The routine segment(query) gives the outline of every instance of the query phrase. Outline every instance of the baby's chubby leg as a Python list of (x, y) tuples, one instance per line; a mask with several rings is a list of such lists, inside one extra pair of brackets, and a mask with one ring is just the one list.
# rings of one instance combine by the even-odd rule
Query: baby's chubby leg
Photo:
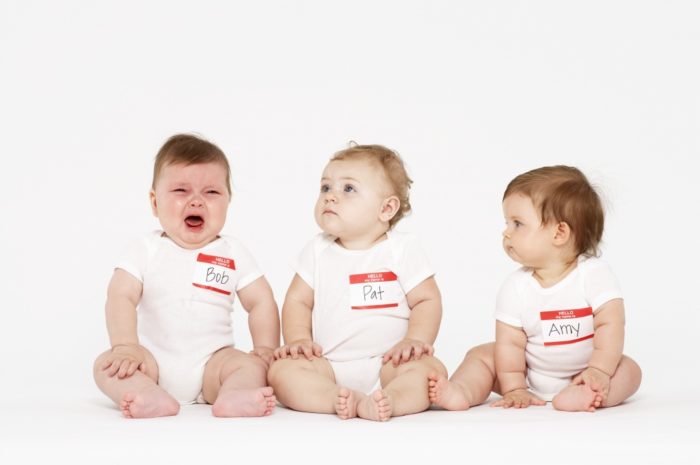
[(336, 413), (335, 405), (339, 389), (335, 382), (333, 369), (328, 361), (322, 357), (315, 357), (310, 360), (304, 357), (294, 359), (290, 358), (279, 359), (273, 362), (268, 372), (268, 381), (281, 403), (294, 410), (306, 412), (321, 413)]
[(623, 355), (617, 368), (610, 381), (607, 397), (585, 384), (569, 385), (564, 389), (553, 399), (552, 403), (555, 409), (565, 411), (586, 411), (593, 412), (596, 408), (616, 406), (634, 394), (640, 386), (642, 374), (640, 368), (635, 361), (628, 357)]
[(488, 398), (492, 390), (498, 391), (496, 380), (494, 357), (495, 343), (489, 343), (472, 348), (467, 353), (463, 361), (449, 380), (445, 375), (434, 372), (428, 375), (429, 389), (429, 398), (432, 403), (448, 410), (465, 410), (472, 406), (482, 403)]
[(203, 398), (212, 405), (212, 415), (219, 417), (236, 417), (265, 416), (271, 414), (274, 409), (276, 401), (272, 388), (267, 386), (266, 378), (267, 364), (263, 359), (255, 355), (245, 353), (231, 347), (225, 347), (214, 353), (206, 365), (203, 380)]
[(124, 416), (128, 418), (149, 418), (175, 415), (179, 412), (180, 404), (169, 394), (157, 385), (158, 375), (158, 366), (153, 355), (144, 348), (145, 357), (145, 371), (137, 371), (130, 376), (121, 378), (117, 375), (109, 376), (105, 368), (105, 361), (111, 355), (111, 350), (99, 355), (94, 364), (93, 371), (96, 384), (100, 389), (118, 405)]
[[(443, 364), (436, 358), (431, 356), (425, 356), (417, 360), (412, 360), (394, 367), (391, 362), (385, 363), (380, 372), (383, 399), (378, 399), (378, 401), (386, 399), (390, 406), (392, 416), (399, 416), (421, 412), (428, 409), (430, 405), (429, 392), (429, 375), (432, 374), (436, 377), (447, 377), (447, 371)], [(370, 397), (374, 398), (376, 392)]]

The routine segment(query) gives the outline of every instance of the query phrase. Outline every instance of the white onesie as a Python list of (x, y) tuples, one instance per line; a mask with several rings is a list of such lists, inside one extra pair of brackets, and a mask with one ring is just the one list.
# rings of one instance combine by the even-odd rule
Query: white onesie
[(413, 235), (389, 231), (385, 240), (366, 250), (348, 250), (337, 244), (333, 236), (319, 234), (303, 250), (295, 271), (314, 291), (314, 305), (312, 315), (313, 340), (323, 348), (323, 355), (332, 364), (337, 384), (352, 389), (368, 393), (379, 387), (379, 373), (381, 369), (383, 355), (406, 335), (410, 313), (406, 300), (406, 294), (434, 273), (421, 246)]
[(533, 276), (531, 268), (523, 267), (508, 276), (501, 288), (498, 296), (495, 315), (496, 319), (512, 326), (523, 328), (527, 336), (526, 352), (527, 380), (530, 390), (543, 399), (549, 401), (571, 382), (572, 377), (586, 368), (593, 351), (593, 316), (603, 304), (613, 299), (623, 297), (617, 280), (608, 265), (600, 259), (580, 256), (575, 269), (561, 281), (549, 288), (543, 288)]
[(235, 237), (222, 236), (200, 249), (190, 250), (180, 247), (160, 231), (154, 231), (136, 242), (117, 265), (143, 283), (143, 294), (137, 310), (139, 342), (155, 356), (159, 370), (159, 385), (181, 403), (191, 403), (201, 399), (200, 395), (205, 364), (214, 352), (223, 347), (234, 345), (231, 315), (235, 293), (254, 281), (262, 275), (250, 254)]

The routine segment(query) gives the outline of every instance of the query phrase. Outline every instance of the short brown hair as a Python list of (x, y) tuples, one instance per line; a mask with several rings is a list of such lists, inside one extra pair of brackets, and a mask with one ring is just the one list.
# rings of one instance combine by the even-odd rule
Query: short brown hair
[(334, 154), (330, 161), (339, 161), (351, 159), (365, 159), (377, 163), (382, 169), (392, 188), (393, 194), (397, 196), (400, 202), (400, 206), (396, 214), (389, 220), (390, 229), (405, 216), (410, 213), (411, 209), (409, 194), (410, 187), (413, 182), (408, 175), (403, 161), (397, 153), (381, 145), (359, 145), (351, 143), (350, 147)]
[(229, 195), (231, 195), (230, 174), (230, 167), (227, 158), (221, 149), (211, 142), (190, 134), (176, 134), (168, 139), (160, 149), (155, 158), (152, 185), (152, 189), (155, 189), (156, 182), (164, 166), (181, 163), (188, 165), (210, 163), (219, 163), (226, 169), (226, 182)]
[(578, 255), (583, 254), (593, 256), (598, 256), (598, 247), (602, 237), (604, 226), (604, 212), (599, 195), (582, 172), (574, 167), (558, 165), (535, 169), (522, 174), (513, 179), (508, 185), (503, 196), (503, 200), (510, 195), (518, 193), (525, 195), (531, 199), (535, 207), (539, 212), (543, 224), (562, 221), (568, 224), (573, 234)]

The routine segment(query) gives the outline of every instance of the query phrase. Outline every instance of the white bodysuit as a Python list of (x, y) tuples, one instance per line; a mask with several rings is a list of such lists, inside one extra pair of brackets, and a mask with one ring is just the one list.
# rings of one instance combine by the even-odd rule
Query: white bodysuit
[(509, 325), (522, 328), (527, 336), (526, 353), (527, 381), (531, 391), (543, 399), (549, 401), (570, 383), (572, 378), (586, 368), (593, 351), (593, 316), (603, 304), (613, 299), (622, 298), (622, 294), (617, 280), (607, 264), (599, 259), (579, 257), (577, 267), (561, 281), (549, 288), (543, 288), (533, 276), (531, 268), (523, 267), (513, 273), (506, 279), (499, 292), (495, 315), (496, 319)]
[(235, 238), (223, 236), (197, 250), (184, 249), (163, 235), (163, 231), (154, 231), (135, 243), (117, 266), (131, 274), (143, 284), (143, 294), (137, 310), (138, 320), (138, 334), (140, 343), (152, 353), (158, 363), (159, 373), (158, 384), (181, 403), (190, 403), (201, 400), (202, 379), (205, 365), (213, 353), (221, 348), (234, 345), (231, 315), (235, 293), (262, 276), (249, 252)]
[(366, 250), (348, 250), (337, 244), (333, 236), (319, 234), (303, 250), (295, 271), (314, 290), (314, 305), (312, 315), (313, 340), (323, 348), (323, 356), (332, 364), (337, 384), (352, 389), (368, 393), (379, 387), (379, 376), (383, 355), (406, 335), (410, 313), (406, 300), (406, 294), (423, 281), (434, 274), (425, 254), (413, 235), (389, 231), (385, 240)]

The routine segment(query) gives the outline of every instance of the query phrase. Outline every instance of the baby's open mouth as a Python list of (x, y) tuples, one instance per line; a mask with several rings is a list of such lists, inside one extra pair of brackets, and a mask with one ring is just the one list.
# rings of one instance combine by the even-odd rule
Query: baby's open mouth
[(190, 227), (197, 227), (201, 226), (204, 222), (203, 218), (201, 216), (193, 215), (189, 216), (185, 219), (185, 223)]

